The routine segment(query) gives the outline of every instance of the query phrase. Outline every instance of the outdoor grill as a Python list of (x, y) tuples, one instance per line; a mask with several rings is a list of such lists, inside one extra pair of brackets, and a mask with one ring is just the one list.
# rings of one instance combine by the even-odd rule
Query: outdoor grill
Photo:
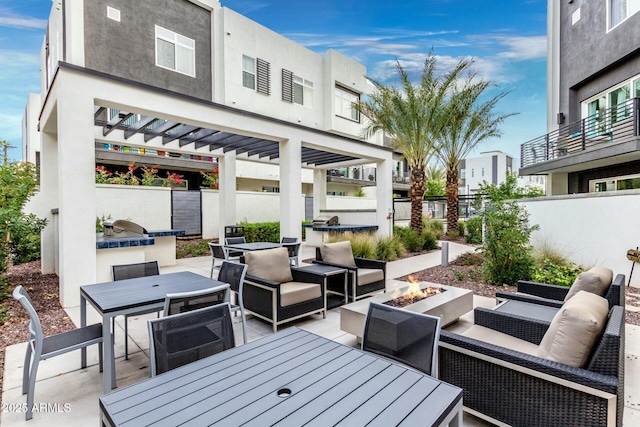
[(141, 237), (147, 234), (147, 230), (143, 227), (133, 222), (126, 220), (116, 220), (112, 221), (103, 221), (104, 235), (105, 238), (137, 237)]
[(315, 218), (312, 223), (312, 227), (327, 226), (335, 225), (339, 225), (339, 220), (338, 216), (332, 216), (326, 215), (324, 216), (320, 216)]

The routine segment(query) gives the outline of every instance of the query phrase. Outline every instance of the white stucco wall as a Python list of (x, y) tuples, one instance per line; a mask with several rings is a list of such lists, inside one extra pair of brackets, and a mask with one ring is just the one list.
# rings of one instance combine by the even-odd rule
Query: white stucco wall
[(167, 230), (171, 228), (171, 189), (162, 187), (128, 186), (105, 184), (96, 184), (96, 216), (99, 218), (111, 216), (112, 220), (125, 219), (135, 222), (148, 230)]
[[(539, 224), (540, 230), (532, 234), (532, 242), (536, 247), (544, 243), (560, 250), (573, 261), (585, 266), (601, 265), (612, 269), (615, 274), (624, 274), (628, 281), (632, 263), (626, 257), (627, 250), (640, 246), (640, 190), (629, 190), (624, 192), (610, 193), (594, 193), (564, 196), (554, 196), (521, 201), (529, 214), (530, 224)], [(640, 271), (636, 267), (630, 285), (640, 286)]]

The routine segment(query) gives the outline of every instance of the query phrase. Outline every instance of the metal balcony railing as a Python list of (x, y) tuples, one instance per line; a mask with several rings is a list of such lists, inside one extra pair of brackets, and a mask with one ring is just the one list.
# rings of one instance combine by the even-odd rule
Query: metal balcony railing
[(343, 168), (337, 169), (331, 169), (327, 170), (327, 176), (335, 177), (346, 178), (357, 180), (364, 180), (368, 181), (375, 182), (377, 178), (377, 171), (375, 167), (356, 166), (358, 167)]
[(625, 102), (564, 126), (554, 131), (521, 144), (521, 168), (575, 154), (593, 148), (600, 147), (604, 144), (608, 144), (625, 142), (639, 135), (639, 118), (640, 98), (634, 98)]

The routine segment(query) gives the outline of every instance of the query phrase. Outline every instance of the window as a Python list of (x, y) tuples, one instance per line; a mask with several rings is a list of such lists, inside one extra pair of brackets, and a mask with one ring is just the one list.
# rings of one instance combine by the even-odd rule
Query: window
[(640, 10), (640, 0), (608, 0), (607, 4), (608, 8), (609, 20), (608, 18), (609, 25), (609, 29), (612, 29), (618, 25), (626, 19)]
[(120, 10), (107, 6), (107, 16), (108, 18), (118, 22), (120, 22)]
[(466, 177), (466, 169), (461, 169), (460, 172), (460, 176), (462, 180), (463, 178), (463, 181)]
[(310, 106), (312, 105), (313, 87), (313, 82), (294, 75), (293, 78), (293, 102), (301, 105)]
[(347, 193), (343, 191), (327, 191), (327, 195), (334, 196), (347, 196)]
[(585, 120), (585, 129), (588, 137), (595, 137), (605, 134), (609, 134), (612, 130), (612, 125), (631, 117), (632, 111), (632, 98), (636, 97), (640, 97), (640, 74), (630, 79), (621, 82), (617, 85), (586, 100), (582, 104), (582, 116)]
[(256, 60), (243, 54), (242, 59), (242, 66), (243, 86), (250, 89), (255, 89), (256, 71)]
[(472, 167), (471, 172), (471, 176), (473, 179), (474, 175), (474, 170)]
[(195, 41), (191, 39), (163, 28), (156, 25), (156, 64), (157, 66), (195, 77)]
[(359, 113), (355, 107), (360, 101), (360, 95), (336, 84), (335, 89), (335, 114), (340, 117), (358, 122), (360, 121), (360, 117)]
[(628, 84), (627, 84), (609, 93), (609, 104), (612, 108), (611, 113), (611, 120), (612, 124), (629, 117), (631, 113), (629, 106), (626, 101), (630, 99), (630, 88)]
[(277, 193), (281, 192), (280, 191), (280, 188), (278, 187), (267, 186), (263, 186), (262, 188), (262, 192)]
[(590, 191), (595, 192), (599, 192), (623, 190), (636, 189), (640, 188), (640, 175), (636, 174), (637, 175), (631, 175), (590, 181)]
[(484, 167), (481, 169), (481, 175), (483, 178), (485, 174)]

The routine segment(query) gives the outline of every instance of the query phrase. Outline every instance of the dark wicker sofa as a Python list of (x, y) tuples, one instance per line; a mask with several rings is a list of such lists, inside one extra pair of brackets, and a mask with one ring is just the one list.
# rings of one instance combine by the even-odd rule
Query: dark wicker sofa
[[(610, 310), (603, 334), (597, 342), (585, 368), (578, 368), (442, 330), (439, 347), (439, 379), (464, 389), (464, 405), (473, 413), (494, 422), (498, 421), (515, 426), (601, 426), (612, 425), (621, 426), (624, 403), (624, 307), (614, 306)], [(476, 309), (474, 313), (477, 324), (539, 345), (549, 325), (540, 320)]]
[[(496, 298), (500, 299), (508, 299), (559, 308), (563, 305), (564, 300), (570, 289), (571, 288), (528, 281), (518, 281), (517, 286), (517, 293), (496, 292)], [(619, 273), (612, 282), (604, 296), (609, 302), (610, 309), (615, 305), (624, 306), (625, 284), (625, 275)]]
[[(350, 241), (326, 244), (321, 247), (316, 247), (316, 259), (314, 263), (343, 268), (348, 271), (347, 287), (348, 298), (352, 301), (354, 301), (386, 290), (386, 261), (375, 260), (356, 257), (353, 257), (350, 247)], [(338, 262), (325, 259), (321, 253), (339, 245), (345, 245), (349, 243), (349, 250), (343, 261)], [(365, 280), (366, 275), (375, 271), (380, 271), (378, 280), (373, 281)], [(335, 286), (330, 282), (327, 287), (335, 293), (343, 294), (344, 290), (339, 285)]]

